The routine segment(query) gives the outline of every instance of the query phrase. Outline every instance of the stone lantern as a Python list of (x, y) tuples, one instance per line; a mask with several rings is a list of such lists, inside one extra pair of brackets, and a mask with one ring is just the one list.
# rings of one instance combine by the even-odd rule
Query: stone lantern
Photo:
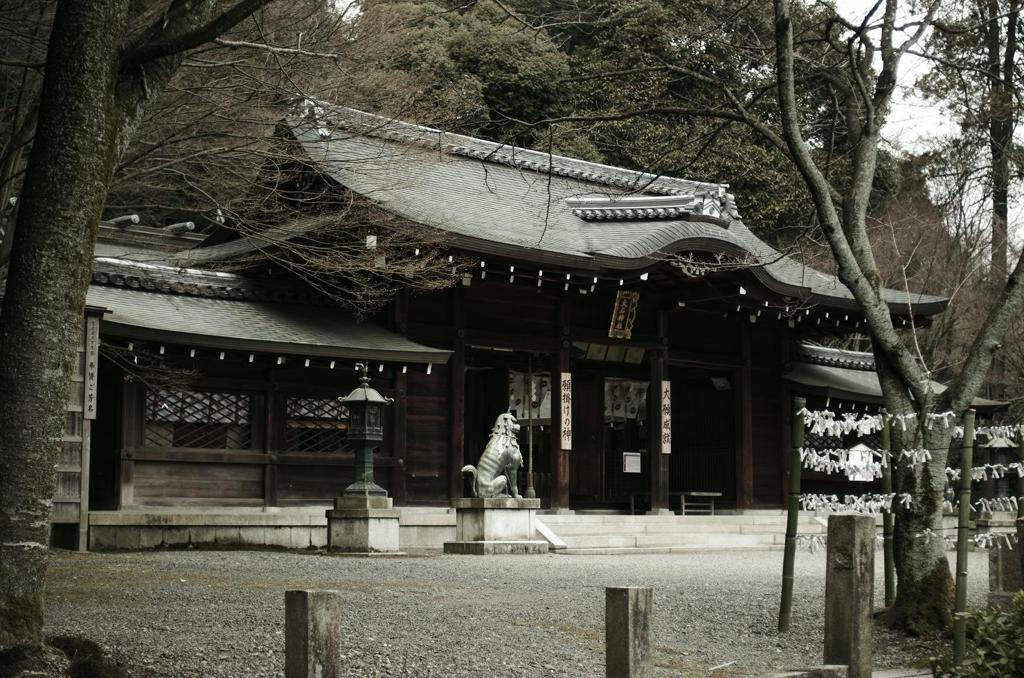
[(383, 441), (383, 407), (392, 403), (393, 399), (384, 397), (370, 386), (366, 365), (360, 363), (355, 366), (362, 371), (361, 382), (348, 396), (340, 399), (349, 411), (348, 440), (355, 449), (355, 479), (334, 502), (334, 508), (327, 511), (327, 544), (329, 550), (356, 553), (397, 552), (399, 547), (399, 510), (393, 508), (392, 498), (387, 497), (386, 490), (374, 482), (373, 449)]
[(383, 441), (383, 407), (391, 404), (394, 399), (384, 397), (376, 390), (370, 387), (366, 365), (360, 363), (356, 366), (362, 370), (361, 385), (357, 387), (347, 396), (338, 400), (347, 408), (349, 415), (348, 440), (355, 450), (355, 481), (344, 490), (344, 496), (372, 496), (387, 497), (387, 491), (374, 482), (373, 457), (373, 449)]

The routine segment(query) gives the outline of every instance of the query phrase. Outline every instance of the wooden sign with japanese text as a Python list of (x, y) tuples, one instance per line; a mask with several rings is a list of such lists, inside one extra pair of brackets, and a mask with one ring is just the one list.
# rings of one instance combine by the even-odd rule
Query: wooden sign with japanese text
[(560, 428), (560, 447), (564, 450), (571, 450), (572, 446), (572, 388), (571, 373), (562, 372), (561, 374), (559, 394), (559, 406), (561, 427)]
[(672, 431), (671, 408), (671, 385), (669, 380), (663, 380), (661, 383), (661, 450), (662, 454), (671, 454)]
[(626, 290), (618, 290), (613, 310), (608, 336), (615, 339), (630, 339), (635, 320), (639, 298), (639, 292)]
[(96, 418), (97, 409), (98, 363), (99, 336), (100, 318), (96, 316), (87, 316), (85, 324), (84, 378), (84, 393), (83, 414), (85, 419), (92, 420)]

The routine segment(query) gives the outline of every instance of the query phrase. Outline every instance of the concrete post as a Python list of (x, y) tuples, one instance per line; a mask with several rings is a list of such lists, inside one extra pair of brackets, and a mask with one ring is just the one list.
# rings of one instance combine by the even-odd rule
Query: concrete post
[(606, 678), (649, 678), (653, 676), (652, 634), (650, 621), (652, 594), (653, 589), (649, 587), (607, 587), (606, 592)]
[(341, 652), (341, 617), (342, 599), (339, 591), (318, 591), (292, 590), (285, 593), (286, 614), (285, 627), (285, 645), (286, 655), (285, 678), (336, 678), (342, 675)]
[(824, 638), (824, 664), (845, 664), (849, 666), (849, 678), (870, 678), (872, 673), (872, 637), (873, 585), (875, 542), (875, 522), (873, 517), (864, 515), (833, 515), (828, 518), (826, 589)]

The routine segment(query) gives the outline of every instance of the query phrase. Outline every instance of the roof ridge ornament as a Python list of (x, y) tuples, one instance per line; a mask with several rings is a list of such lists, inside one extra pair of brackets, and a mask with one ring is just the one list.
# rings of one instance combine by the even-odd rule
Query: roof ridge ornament
[(595, 220), (620, 220), (688, 219), (694, 216), (702, 216), (723, 219), (723, 207), (717, 197), (710, 196), (707, 192), (700, 191), (689, 195), (639, 195), (566, 198), (565, 202), (572, 210), (574, 215), (588, 221)]
[(668, 196), (692, 194), (697, 191), (724, 195), (727, 184), (703, 182), (609, 166), (550, 153), (453, 133), (388, 117), (304, 98), (300, 111), (323, 139), (329, 138), (330, 129), (325, 130), (323, 125), (331, 125), (351, 130), (357, 133), (442, 151), (452, 155), (476, 159), (558, 176)]

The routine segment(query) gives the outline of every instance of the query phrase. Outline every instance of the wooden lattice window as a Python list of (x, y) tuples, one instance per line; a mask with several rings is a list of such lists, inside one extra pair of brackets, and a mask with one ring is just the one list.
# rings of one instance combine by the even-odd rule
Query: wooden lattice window
[(238, 393), (158, 389), (148, 389), (146, 393), (144, 434), (143, 439), (145, 446), (217, 449), (248, 449), (251, 445), (251, 399), (249, 395)]
[(336, 398), (321, 398), (289, 397), (286, 401), (285, 436), (285, 449), (290, 452), (340, 452), (348, 449), (347, 435), (349, 415), (347, 410)]

